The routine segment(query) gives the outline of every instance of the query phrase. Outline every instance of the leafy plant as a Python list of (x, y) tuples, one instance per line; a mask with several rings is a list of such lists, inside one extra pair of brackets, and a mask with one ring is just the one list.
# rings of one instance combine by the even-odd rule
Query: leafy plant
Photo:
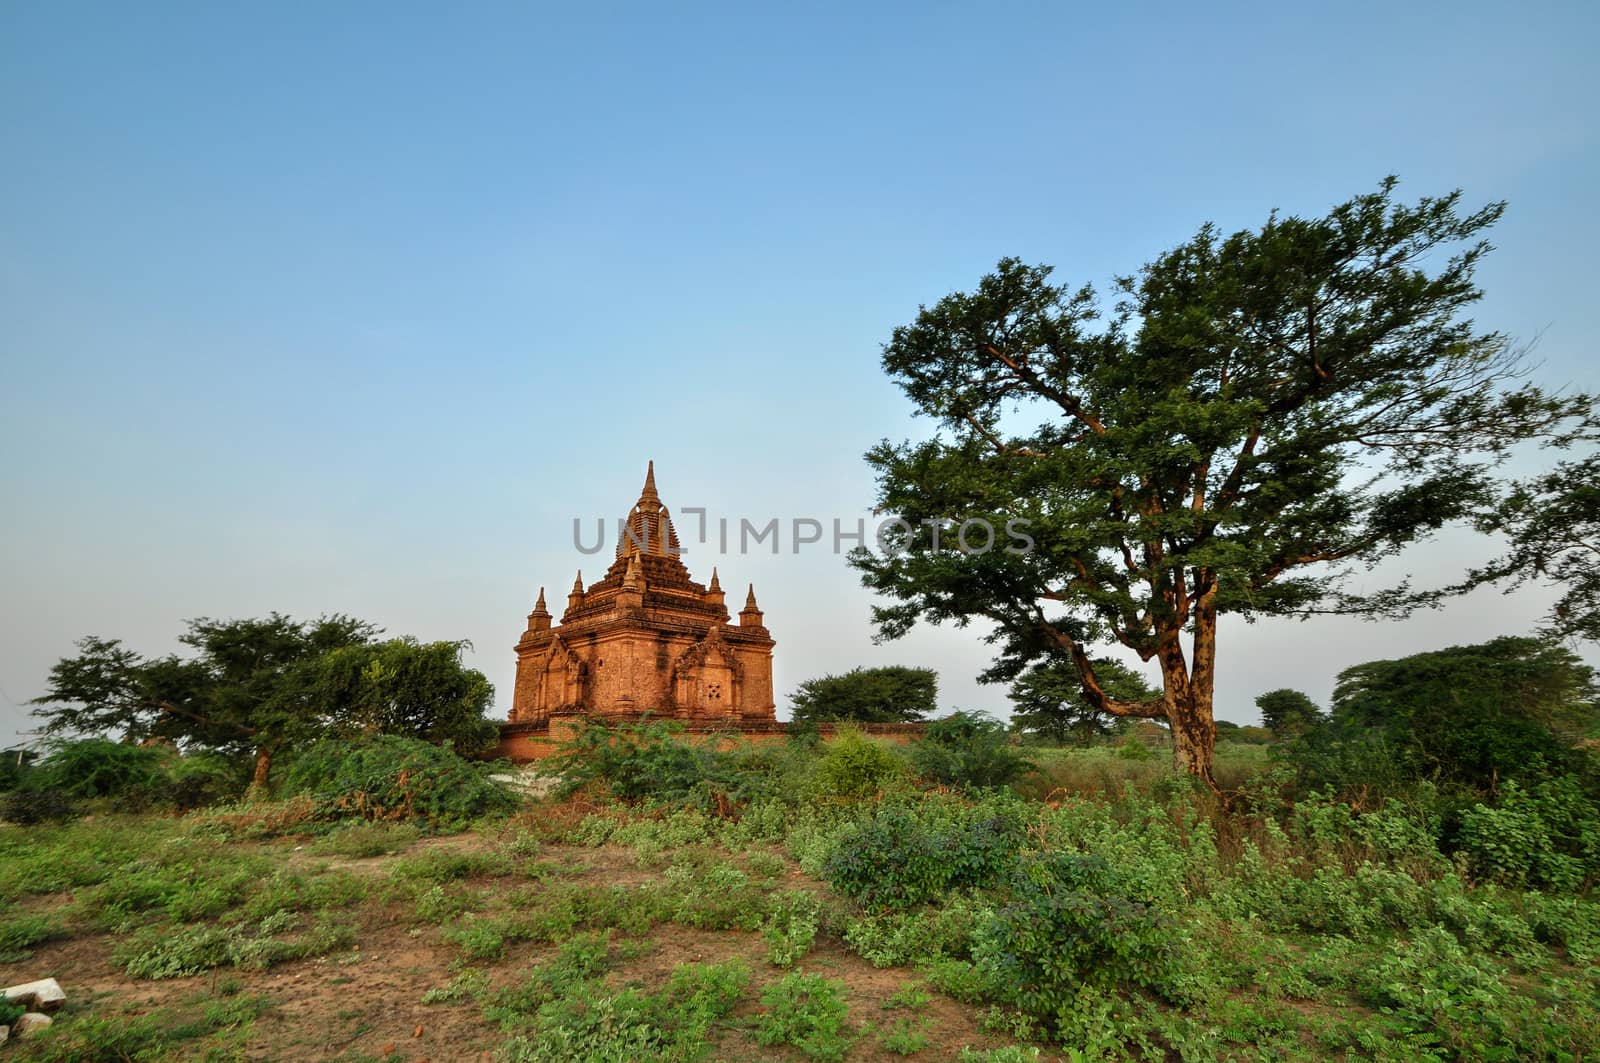
[(808, 789), (812, 795), (824, 798), (854, 800), (876, 796), (909, 776), (909, 768), (902, 759), (884, 745), (874, 741), (854, 728), (841, 727), (833, 739), (824, 744), (824, 753), (813, 766), (808, 782)]
[(809, 1058), (827, 1061), (843, 1059), (854, 1039), (845, 1026), (848, 1007), (842, 997), (843, 983), (796, 971), (769, 985), (761, 994), (761, 1002), (766, 1009), (758, 1020), (756, 1034), (758, 1043), (767, 1046), (790, 1045)]

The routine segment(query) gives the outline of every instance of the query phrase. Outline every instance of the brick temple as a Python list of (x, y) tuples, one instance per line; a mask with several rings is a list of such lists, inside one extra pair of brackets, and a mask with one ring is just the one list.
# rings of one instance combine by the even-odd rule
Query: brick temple
[(585, 589), (580, 570), (558, 624), (548, 609), (543, 588), (516, 648), (517, 670), (508, 731), (549, 730), (552, 723), (583, 716), (625, 721), (642, 715), (757, 732), (776, 726), (772, 673), (773, 640), (751, 587), (733, 624), (715, 568), (708, 585), (695, 582), (680, 557), (682, 552), (669, 510), (658, 496), (652, 461), (639, 498), (620, 533), (615, 558), (603, 577)]

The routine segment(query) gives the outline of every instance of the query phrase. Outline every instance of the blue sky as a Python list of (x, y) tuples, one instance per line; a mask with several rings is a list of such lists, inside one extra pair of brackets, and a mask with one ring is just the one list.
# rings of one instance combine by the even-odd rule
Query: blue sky
[[(1473, 202), (1507, 198), (1478, 320), (1538, 345), (1541, 381), (1597, 388), (1593, 248), (1599, 245), (1593, 5), (967, 5), (610, 7), (11, 3), (0, 12), (0, 675), (0, 744), (75, 638), (93, 632), (166, 653), (186, 617), (346, 611), (423, 638), (467, 638), (508, 709), (513, 643), (541, 583), (562, 594), (585, 559), (572, 547), (571, 518), (618, 515), (633, 499), (651, 457), (667, 504), (751, 519), (864, 516), (873, 494), (861, 453), (877, 440), (926, 430), (878, 368), (878, 346), (923, 303), (972, 284), (1004, 254), (1053, 263), (1064, 280), (1105, 282), (1213, 221), (1227, 229), (1259, 224), (1269, 209), (1315, 214), (1397, 172), (1411, 197), (1462, 187)], [(946, 705), (1004, 711), (1003, 690), (973, 683), (987, 653), (972, 631), (928, 630), (886, 647), (870, 644), (869, 596), (829, 549), (686, 560), (702, 580), (715, 562), (731, 587), (754, 581), (776, 638), (778, 688), (859, 664), (926, 664), (940, 668)], [(1323, 698), (1348, 663), (1523, 631), (1544, 600), (1485, 592), (1403, 624), (1283, 623), (1225, 628), (1217, 695), (1221, 715), (1248, 722), (1256, 693), (1290, 684)], [(1447, 577), (1489, 548), (1463, 533), (1405, 560), (1406, 570)]]

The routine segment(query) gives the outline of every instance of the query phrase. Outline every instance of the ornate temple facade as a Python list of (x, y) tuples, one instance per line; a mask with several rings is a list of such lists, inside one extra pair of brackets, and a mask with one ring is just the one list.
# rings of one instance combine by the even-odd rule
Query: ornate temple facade
[(547, 727), (556, 719), (585, 716), (624, 720), (644, 714), (694, 723), (743, 727), (776, 726), (772, 671), (773, 642), (751, 587), (733, 624), (715, 568), (707, 585), (695, 582), (680, 558), (681, 548), (669, 511), (658, 496), (651, 462), (641, 494), (619, 536), (615, 558), (603, 577), (585, 589), (580, 570), (558, 624), (548, 609), (543, 588), (516, 648), (517, 670), (509, 724), (516, 730)]

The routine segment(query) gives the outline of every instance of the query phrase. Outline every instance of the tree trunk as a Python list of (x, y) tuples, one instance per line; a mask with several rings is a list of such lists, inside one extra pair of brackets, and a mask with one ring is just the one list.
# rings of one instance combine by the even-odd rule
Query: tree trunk
[(261, 746), (257, 748), (253, 778), (250, 789), (254, 793), (260, 795), (266, 793), (273, 754), (273, 748), (266, 746)]
[(1159, 655), (1165, 693), (1169, 702), (1168, 716), (1173, 738), (1175, 764), (1179, 769), (1204, 781), (1209, 788), (1220, 793), (1213, 775), (1215, 732), (1213, 708), (1216, 613), (1209, 594), (1197, 601), (1194, 622), (1194, 663), (1192, 671), (1185, 659), (1180, 641), (1175, 635)]

